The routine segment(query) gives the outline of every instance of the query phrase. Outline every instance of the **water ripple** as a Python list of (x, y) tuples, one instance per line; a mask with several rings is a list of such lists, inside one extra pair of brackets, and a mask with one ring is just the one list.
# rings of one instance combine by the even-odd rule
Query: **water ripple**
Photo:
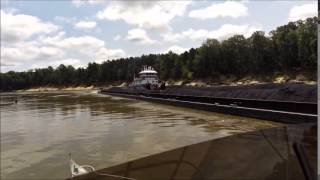
[(97, 168), (102, 168), (167, 150), (202, 141), (257, 129), (278, 126), (279, 124), (258, 120), (218, 114), (189, 109), (175, 107), (92, 93), (68, 92), (56, 92), (54, 93), (17, 93), (1, 94), (1, 103), (9, 102), (15, 99), (19, 99), (18, 104), (10, 106), (1, 107), (1, 170), (3, 178), (18, 179), (46, 179), (48, 174), (52, 175), (51, 179), (63, 179), (70, 176), (67, 161), (69, 152), (71, 152), (76, 160), (82, 164), (90, 163)]

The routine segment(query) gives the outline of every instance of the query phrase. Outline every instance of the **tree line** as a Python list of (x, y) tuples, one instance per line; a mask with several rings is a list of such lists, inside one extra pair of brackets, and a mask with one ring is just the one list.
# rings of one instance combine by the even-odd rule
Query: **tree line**
[(74, 68), (72, 65), (66, 66), (62, 64), (56, 68), (51, 67), (36, 69), (23, 72), (17, 72), (11, 71), (4, 73), (0, 73), (1, 87), (1, 91), (20, 89), (46, 85), (58, 86), (104, 84), (119, 81), (132, 81), (133, 77), (141, 70), (142, 66), (146, 65), (154, 67), (159, 73), (161, 80), (181, 80), (204, 79), (212, 79), (222, 76), (227, 76), (244, 77), (249, 75), (256, 76), (269, 76), (275, 73), (289, 74), (292, 73), (307, 73), (315, 77), (317, 72), (317, 24), (318, 18), (314, 17), (289, 23), (285, 25), (278, 27), (267, 35), (265, 32), (261, 31), (254, 32), (248, 39), (241, 35), (236, 35), (226, 40), (220, 42), (215, 39), (207, 39), (199, 48), (192, 48), (179, 55), (172, 52), (161, 54), (152, 54), (135, 57), (121, 58), (116, 60), (106, 61), (100, 64), (90, 62), (86, 68)]

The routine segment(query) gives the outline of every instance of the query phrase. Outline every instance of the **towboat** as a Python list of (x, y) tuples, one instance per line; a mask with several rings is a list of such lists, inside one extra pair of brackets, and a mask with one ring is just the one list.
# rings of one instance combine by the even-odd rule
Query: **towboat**
[(134, 77), (134, 78), (133, 82), (128, 86), (131, 87), (138, 88), (140, 87), (148, 89), (164, 89), (165, 87), (165, 86), (164, 82), (161, 82), (158, 77), (158, 73), (153, 67), (149, 66), (144, 66), (142, 70), (138, 73), (138, 77)]

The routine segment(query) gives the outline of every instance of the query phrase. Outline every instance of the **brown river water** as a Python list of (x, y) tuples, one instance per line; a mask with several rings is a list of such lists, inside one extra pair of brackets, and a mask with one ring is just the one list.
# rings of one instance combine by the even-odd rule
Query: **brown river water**
[[(69, 158), (71, 152), (73, 159), (80, 164), (89, 164), (99, 169), (115, 165), (139, 158), (207, 140), (228, 136), (239, 133), (280, 126), (282, 124), (261, 120), (220, 114), (147, 102), (99, 94), (93, 91), (85, 92), (57, 92), (35, 93), (1, 93), (1, 179), (64, 179), (70, 177)], [(18, 99), (18, 104), (11, 103)]]

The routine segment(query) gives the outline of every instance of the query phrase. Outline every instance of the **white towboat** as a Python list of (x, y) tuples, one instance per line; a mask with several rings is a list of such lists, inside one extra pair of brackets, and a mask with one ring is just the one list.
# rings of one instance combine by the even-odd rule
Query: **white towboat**
[(132, 81), (132, 86), (142, 86), (148, 84), (152, 85), (157, 84), (158, 84), (158, 80), (157, 71), (156, 71), (151, 67), (145, 66), (142, 71), (139, 72), (139, 77), (135, 77), (133, 83)]
[(158, 72), (155, 70), (150, 66), (144, 66), (142, 72), (141, 70), (138, 74), (140, 75), (138, 77), (134, 77), (134, 78), (133, 82), (128, 86), (133, 87), (144, 87), (148, 89), (152, 89), (165, 88), (164, 83), (162, 83), (160, 82), (158, 76)]

